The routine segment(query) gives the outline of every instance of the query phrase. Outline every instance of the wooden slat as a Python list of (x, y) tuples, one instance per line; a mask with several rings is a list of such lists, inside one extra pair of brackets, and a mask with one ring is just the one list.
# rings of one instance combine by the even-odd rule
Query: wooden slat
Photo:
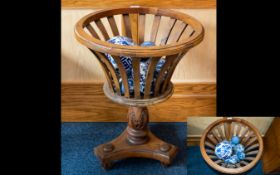
[(222, 168), (223, 167), (226, 167), (226, 164), (225, 163), (221, 163)]
[(241, 124), (237, 123), (235, 124), (237, 125), (236, 134), (238, 136), (240, 136), (240, 132), (242, 127), (241, 128)]
[(119, 69), (120, 74), (121, 74), (122, 83), (124, 87), (125, 92), (124, 93), (125, 97), (129, 97), (130, 96), (129, 92), (129, 88), (127, 74), (123, 64), (120, 57), (116, 56), (112, 56), (117, 64), (117, 65)]
[(155, 15), (154, 18), (153, 25), (151, 30), (150, 41), (155, 42), (156, 40), (157, 35), (160, 23), (161, 17), (162, 16)]
[(224, 128), (225, 136), (227, 140), (230, 140), (230, 134), (231, 126), (231, 122), (225, 122), (224, 124)]
[(215, 138), (213, 134), (208, 134), (207, 137), (213, 144), (217, 145), (218, 143), (218, 142)]
[(106, 66), (109, 70), (113, 79), (114, 84), (116, 89), (117, 94), (121, 95), (119, 94), (121, 94), (120, 91), (119, 78), (117, 74), (115, 69), (106, 57), (102, 54), (98, 52), (94, 52), (100, 60), (106, 64)]
[(235, 168), (236, 166), (231, 164), (227, 164), (227, 168)]
[(100, 19), (96, 21), (95, 22), (97, 26), (101, 32), (105, 40), (108, 40), (109, 38), (109, 36), (101, 20)]
[(249, 152), (248, 153), (247, 151), (246, 156), (250, 155), (254, 155), (258, 154), (259, 151), (257, 150)]
[[(128, 108), (125, 106), (114, 103), (105, 96), (103, 92), (103, 83), (101, 82), (62, 82), (61, 93), (61, 119), (65, 122), (125, 122)], [(186, 122), (186, 116), (216, 116), (216, 83), (174, 83), (174, 92), (170, 99), (164, 102), (155, 105), (149, 106), (150, 121), (155, 122), (159, 121), (162, 122)]]
[(215, 146), (209, 142), (207, 141), (205, 141), (205, 145), (213, 149), (215, 149)]
[(182, 53), (179, 53), (175, 59), (172, 63), (172, 65), (170, 67), (168, 72), (169, 72), (163, 83), (162, 88), (160, 90), (161, 94), (162, 93), (166, 90), (173, 74), (173, 72), (174, 72), (177, 65), (181, 59), (186, 53), (186, 52)]
[(140, 68), (139, 70), (140, 64), (140, 59), (135, 57), (133, 58), (132, 59), (133, 70), (134, 80), (134, 97), (139, 99), (141, 97), (140, 94)]
[(245, 152), (247, 152), (254, 149), (259, 147), (259, 144), (257, 143), (255, 144), (254, 144), (249, 147), (245, 148)]
[(223, 162), (223, 161), (219, 159), (220, 160), (216, 160), (215, 163), (218, 164)]
[(86, 27), (93, 37), (98, 38), (96, 39), (100, 39), (98, 35), (94, 29), (91, 25), (92, 24), (88, 24)]
[(240, 164), (247, 165), (248, 165), (248, 162), (242, 160), (241, 162), (240, 160)]
[(171, 32), (172, 32), (172, 30), (176, 22), (176, 19), (172, 18), (170, 18), (170, 19), (167, 26), (165, 27), (160, 43), (160, 45), (164, 45), (166, 44)]
[(145, 21), (146, 15), (142, 14), (139, 14), (138, 25), (138, 30), (139, 42), (140, 44), (144, 42), (145, 36)]
[(236, 167), (239, 167), (237, 168), (241, 167), (240, 163), (238, 163), (237, 162)]
[(167, 44), (177, 42), (186, 28), (187, 26), (187, 24), (181, 21), (177, 21), (175, 25), (171, 34), (170, 35), (169, 39), (167, 40)]
[(254, 137), (248, 141), (245, 145), (245, 147), (248, 147), (249, 146), (256, 141), (257, 141), (257, 137), (256, 136)]
[[(207, 149), (206, 148), (206, 152), (209, 154), (211, 154), (215, 155), (215, 153), (213, 150)], [(215, 156), (215, 157), (216, 157), (217, 156)]]
[(221, 130), (222, 125), (219, 125), (216, 127), (219, 133), (219, 134), (223, 140), (226, 139), (226, 138), (222, 129)]
[[(94, 50), (89, 49), (96, 57), (99, 61), (99, 62), (101, 65), (103, 71), (108, 82), (110, 89), (114, 89), (116, 93), (117, 92), (119, 95), (119, 92), (116, 87), (115, 85), (114, 87), (116, 88), (113, 88), (114, 81), (115, 81), (113, 77), (112, 76), (114, 75), (112, 75), (114, 72), (111, 73), (110, 69), (108, 69), (107, 65), (102, 61), (102, 57), (101, 59), (99, 55), (98, 57), (98, 54), (93, 51)], [(119, 83), (116, 84), (119, 85)]]
[(189, 8), (200, 9), (215, 9), (216, 7), (216, 0), (176, 0), (172, 1), (152, 0), (154, 1), (148, 0), (132, 0), (134, 1), (128, 0), (108, 0), (104, 1), (96, 0), (78, 0), (80, 1), (74, 0), (61, 0), (62, 8), (84, 8), (97, 9), (101, 9), (110, 7), (111, 8), (116, 8), (132, 6), (136, 4), (140, 6), (166, 8), (176, 8), (180, 9), (185, 8), (191, 9)]
[(123, 36), (126, 36), (132, 38), (131, 28), (130, 19), (128, 14), (124, 14), (122, 15), (123, 17), (124, 31)]
[(165, 73), (171, 65), (172, 61), (173, 63), (173, 59), (174, 59), (178, 56), (177, 54), (175, 55), (168, 56), (164, 59), (166, 60), (164, 64), (160, 70), (159, 74), (157, 76), (155, 84), (155, 96), (157, 96), (159, 92), (160, 86), (165, 75)]
[(182, 33), (178, 41), (184, 40), (189, 38), (191, 33), (193, 30), (191, 26), (189, 25), (188, 24)]
[(215, 160), (220, 159), (216, 156), (212, 155), (208, 155), (210, 159), (211, 158), (213, 160)]
[(242, 141), (241, 139), (241, 144), (244, 144), (242, 145), (246, 144), (246, 143), (251, 137), (254, 133), (253, 131), (249, 131), (249, 133), (247, 137), (243, 137)]
[(241, 142), (242, 140), (245, 136), (248, 131), (249, 133), (248, 126), (245, 126), (243, 129), (243, 130), (240, 135), (241, 135), (240, 138)]
[(213, 130), (212, 133), (219, 142), (223, 141), (222, 140), (221, 137), (218, 136), (217, 131), (218, 130)]
[(236, 122), (232, 122), (231, 125), (230, 135), (232, 136), (236, 136), (234, 135), (236, 124)]
[(160, 58), (161, 57), (156, 57), (149, 59), (151, 60), (149, 65), (148, 68), (146, 78), (145, 87), (144, 98), (149, 98), (150, 96), (152, 81), (154, 76), (154, 72), (157, 64)]
[(245, 160), (252, 161), (256, 158), (254, 157), (245, 157), (244, 161)]
[(189, 36), (190, 37), (195, 33), (194, 29)]
[(108, 16), (107, 18), (109, 23), (112, 30), (112, 32), (114, 36), (118, 36), (119, 35), (119, 31), (117, 26), (116, 23), (116, 22), (113, 16)]
[(139, 30), (138, 26), (138, 22), (139, 18), (138, 20), (139, 17), (138, 16), (140, 15), (136, 14), (129, 14), (130, 21), (131, 31), (132, 38), (133, 42), (137, 44), (138, 45), (139, 45), (139, 41), (138, 28)]

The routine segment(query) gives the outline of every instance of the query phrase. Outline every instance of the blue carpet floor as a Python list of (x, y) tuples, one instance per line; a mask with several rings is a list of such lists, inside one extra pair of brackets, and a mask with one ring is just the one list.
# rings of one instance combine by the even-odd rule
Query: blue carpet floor
[[(186, 147), (186, 123), (150, 123), (150, 128), (153, 133), (160, 138), (179, 147), (179, 152), (170, 167), (166, 168), (161, 165), (158, 161), (149, 159), (133, 158), (122, 160), (114, 164), (113, 168), (106, 172), (100, 165), (99, 161), (93, 154), (93, 147), (111, 140), (119, 135), (126, 127), (126, 123), (79, 123), (74, 123), (62, 123), (61, 128), (61, 174), (64, 175), (153, 175), (157, 174), (162, 175), (205, 175), (216, 175), (220, 174), (216, 172), (205, 163), (200, 153), (199, 147)], [(248, 175), (262, 175), (261, 166), (260, 162), (256, 167), (252, 169)]]

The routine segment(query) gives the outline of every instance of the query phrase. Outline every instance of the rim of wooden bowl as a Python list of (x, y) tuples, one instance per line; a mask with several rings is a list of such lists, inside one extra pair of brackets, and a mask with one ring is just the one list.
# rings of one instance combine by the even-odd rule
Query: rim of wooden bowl
[[(82, 44), (93, 50), (114, 55), (120, 56), (143, 57), (157, 57), (167, 55), (172, 55), (189, 49), (200, 43), (203, 39), (204, 35), (204, 28), (200, 22), (194, 18), (184, 13), (171, 10), (167, 9), (163, 9), (151, 7), (144, 7), (136, 6), (138, 7), (122, 8), (113, 8), (97, 11), (89, 14), (85, 16), (78, 21), (75, 26), (75, 36), (78, 41)], [(104, 17), (116, 15), (121, 14), (128, 14), (130, 13), (151, 14), (170, 17), (180, 20), (186, 23), (192, 27), (195, 32), (192, 36), (188, 38), (178, 42), (176, 42), (161, 46), (142, 47), (140, 46), (125, 46), (113, 44), (108, 42), (97, 39), (85, 32), (84, 27), (92, 21), (100, 19)]]
[[(200, 150), (204, 159), (207, 163), (209, 165), (213, 168), (220, 172), (230, 174), (238, 174), (243, 173), (249, 170), (256, 165), (256, 163), (260, 160), (263, 150), (263, 141), (261, 136), (257, 128), (253, 125), (247, 121), (240, 118), (225, 118), (218, 120), (209, 125), (204, 131), (201, 138), (200, 143)], [(212, 161), (206, 152), (204, 144), (205, 139), (207, 135), (213, 128), (219, 124), (224, 122), (228, 122), (229, 121), (234, 122), (238, 122), (243, 124), (249, 127), (255, 134), (257, 138), (259, 145), (259, 150), (257, 155), (253, 161), (252, 161), (247, 165), (243, 167), (237, 168), (226, 168), (218, 165)]]
[(106, 97), (115, 102), (122, 105), (135, 106), (140, 107), (144, 107), (148, 105), (151, 105), (160, 103), (166, 100), (171, 97), (174, 91), (174, 87), (172, 82), (169, 82), (168, 87), (168, 88), (164, 93), (159, 96), (151, 98), (143, 99), (128, 98), (123, 96), (121, 96), (113, 92), (109, 87), (108, 82), (105, 82), (103, 86), (103, 90)]

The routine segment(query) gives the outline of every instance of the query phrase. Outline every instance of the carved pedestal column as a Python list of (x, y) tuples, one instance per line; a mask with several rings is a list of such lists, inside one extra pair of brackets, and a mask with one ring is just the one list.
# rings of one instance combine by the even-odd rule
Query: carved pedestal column
[(137, 145), (146, 143), (148, 140), (148, 132), (147, 125), (149, 118), (147, 107), (131, 107), (129, 108), (128, 117), (127, 138), (127, 139), (130, 144), (134, 144)]
[(110, 168), (113, 162), (114, 161), (126, 158), (133, 157), (141, 157), (150, 158), (158, 160), (165, 165), (169, 165), (175, 156), (177, 152), (177, 148), (175, 146), (165, 142), (161, 140), (152, 134), (148, 128), (149, 115), (147, 107), (129, 107), (128, 116), (128, 125), (125, 131), (118, 137), (110, 142), (100, 145), (94, 149), (94, 152), (101, 161), (104, 168)]

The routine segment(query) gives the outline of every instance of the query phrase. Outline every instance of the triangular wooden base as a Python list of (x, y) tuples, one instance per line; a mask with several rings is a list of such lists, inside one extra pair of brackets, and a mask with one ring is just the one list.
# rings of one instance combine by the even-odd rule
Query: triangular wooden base
[(97, 157), (101, 160), (102, 166), (106, 169), (111, 168), (113, 162), (123, 159), (127, 158), (136, 157), (149, 158), (159, 160), (162, 164), (166, 166), (170, 165), (176, 154), (179, 149), (175, 146), (165, 142), (156, 137), (147, 127), (148, 121), (148, 111), (146, 107), (130, 107), (128, 115), (129, 121), (128, 127), (126, 129), (122, 134), (113, 140), (107, 143), (98, 146), (94, 148), (94, 152)]

